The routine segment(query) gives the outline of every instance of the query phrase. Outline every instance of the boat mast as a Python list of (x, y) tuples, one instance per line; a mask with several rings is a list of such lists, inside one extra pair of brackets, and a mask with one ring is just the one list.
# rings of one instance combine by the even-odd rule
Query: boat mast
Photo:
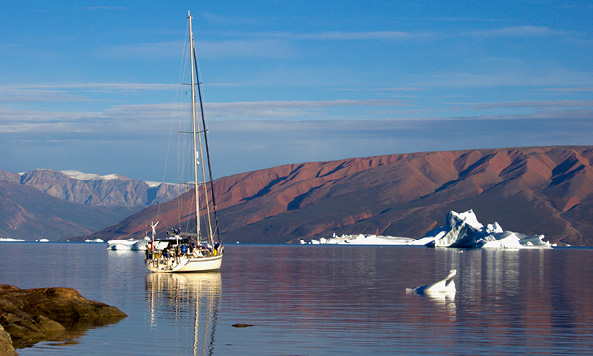
[[(214, 218), (214, 224), (217, 241), (221, 243), (219, 232), (217, 209), (213, 183), (212, 168), (210, 162), (210, 157), (207, 130), (201, 93), (199, 73), (197, 63), (198, 63), (195, 52), (193, 53), (194, 59), (195, 69), (197, 80), (197, 88), (202, 124), (204, 132), (204, 140), (206, 151), (206, 155), (209, 177), (208, 175), (209, 180)], [(209, 239), (211, 244), (214, 245), (214, 235), (212, 229), (212, 222), (208, 203), (207, 203), (208, 215)], [(206, 185), (206, 174), (203, 166), (202, 165), (204, 180), (204, 190), (206, 197), (206, 201), (208, 202), (208, 199)], [(200, 142), (200, 153), (201, 151), (201, 140)]]
[[(194, 48), (191, 54), (194, 68), (192, 73), (195, 72), (196, 80), (195, 86), (197, 90), (197, 97), (199, 104), (199, 117), (201, 117), (202, 127), (206, 152), (206, 156), (203, 155), (202, 150), (202, 136), (198, 136), (199, 151), (201, 156), (206, 160), (202, 166), (202, 174), (204, 178), (204, 185), (205, 205), (207, 212), (208, 241), (213, 247), (215, 242), (214, 239), (216, 233), (216, 238), (219, 243), (221, 242), (219, 232), (219, 228), (217, 212), (213, 183), (212, 167), (210, 163), (210, 156), (207, 131), (202, 98), (200, 75), (198, 68), (198, 62)], [(210, 208), (208, 192), (206, 179), (207, 179), (205, 168), (206, 163), (208, 170), (208, 180), (212, 202), (212, 206), (214, 218), (214, 232), (213, 229), (212, 218)], [(199, 123), (196, 125), (199, 133)]]
[(191, 74), (191, 85), (192, 107), (192, 114), (193, 120), (192, 131), (193, 135), (194, 173), (195, 208), (196, 210), (196, 226), (197, 242), (200, 243), (200, 220), (199, 213), (200, 209), (199, 196), (198, 173), (198, 147), (197, 143), (198, 127), (199, 124), (197, 118), (196, 98), (195, 87), (195, 76), (194, 69), (195, 65), (194, 60), (194, 46), (192, 26), (192, 16), (188, 10), (189, 32), (190, 40)]

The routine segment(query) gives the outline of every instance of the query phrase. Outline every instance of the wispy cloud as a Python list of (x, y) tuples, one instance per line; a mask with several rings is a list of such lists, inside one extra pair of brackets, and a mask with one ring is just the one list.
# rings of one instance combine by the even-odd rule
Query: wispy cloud
[(107, 90), (111, 91), (134, 90), (169, 90), (176, 87), (175, 85), (158, 83), (127, 83), (122, 83), (50, 83), (28, 84), (19, 84), (9, 85), (11, 84), (0, 85), (0, 91), (6, 91), (24, 89), (71, 89), (94, 90)]
[(535, 91), (544, 92), (593, 92), (593, 87), (575, 87), (571, 88), (553, 88), (539, 89)]
[(179, 86), (173, 84), (151, 83), (40, 83), (38, 84), (8, 84), (0, 85), (0, 102), (54, 102), (58, 101), (65, 102), (89, 102), (98, 101), (99, 99), (87, 94), (92, 92), (115, 93), (149, 91), (161, 91), (174, 90)]
[[(207, 40), (199, 39), (195, 41), (196, 50), (199, 54), (199, 59), (216, 58), (231, 58), (235, 59), (256, 58), (285, 58), (297, 53), (296, 49), (292, 43), (282, 38), (266, 37), (268, 38), (261, 38), (225, 39), (219, 40)], [(142, 58), (147, 59), (180, 58), (182, 55), (185, 43), (181, 41), (171, 41), (169, 42), (141, 43), (134, 43), (102, 48), (97, 51), (97, 55), (118, 59)]]
[[(373, 108), (382, 107), (405, 106), (408, 102), (397, 100), (328, 100), (326, 101), (273, 101), (214, 103), (206, 104), (206, 113), (211, 125), (224, 122), (243, 122), (233, 127), (250, 127), (255, 130), (263, 128), (267, 130), (282, 127), (281, 122), (290, 121), (329, 122), (358, 122), (383, 122), (396, 121), (400, 122), (461, 121), (473, 122), (486, 120), (493, 121), (552, 119), (593, 119), (593, 100), (572, 101), (536, 101), (489, 103), (472, 105), (474, 109), (483, 110), (501, 108), (534, 108), (543, 110), (520, 114), (516, 113), (493, 115), (421, 118), (415, 117), (386, 119), (376, 113)], [(144, 105), (119, 105), (100, 112), (84, 111), (68, 112), (0, 109), (0, 133), (44, 133), (48, 135), (57, 134), (61, 135), (87, 133), (104, 139), (116, 133), (118, 137), (122, 135), (134, 136), (161, 133), (168, 130), (179, 111), (178, 104), (167, 103)], [(362, 110), (363, 115), (350, 112), (354, 107)], [(336, 115), (334, 109), (341, 110), (347, 114)], [(184, 107), (181, 111), (189, 109)]]
[[(379, 100), (375, 99), (365, 100), (341, 100), (313, 101), (264, 101), (242, 102), (210, 102), (204, 104), (206, 118), (215, 120), (226, 119), (252, 120), (256, 119), (267, 120), (310, 119), (314, 117), (321, 120), (331, 120), (335, 118), (331, 111), (349, 108), (374, 108), (379, 107), (402, 106), (408, 104), (403, 100)], [(115, 106), (104, 113), (109, 117), (116, 117), (120, 119), (133, 117), (145, 120), (157, 120), (170, 119), (175, 112), (190, 110), (188, 106), (180, 109), (178, 104), (152, 104), (148, 105), (127, 105)]]
[(281, 39), (293, 41), (298, 40), (347, 41), (367, 41), (371, 40), (380, 41), (389, 41), (412, 40), (434, 37), (435, 33), (431, 31), (422, 31), (414, 32), (387, 30), (380, 30), (378, 31), (328, 31), (320, 32), (300, 33), (277, 31), (279, 32), (231, 32), (226, 35), (234, 37), (242, 37), (264, 39)]
[(254, 25), (262, 22), (263, 21), (261, 17), (238, 16), (227, 13), (223, 15), (211, 12), (204, 12), (202, 11), (197, 13), (199, 17), (207, 22), (219, 25), (231, 26), (242, 25)]
[[(125, 105), (117, 105), (100, 112), (84, 111), (67, 112), (63, 111), (20, 110), (0, 109), (0, 132), (6, 133), (45, 132), (58, 132), (62, 133), (83, 132), (90, 132), (110, 134), (116, 131), (120, 133), (126, 132), (132, 136), (137, 132), (159, 132), (173, 121), (178, 114), (190, 109), (174, 103), (161, 103), (159, 104)], [(334, 116), (325, 109), (361, 107), (375, 107), (398, 106), (404, 105), (404, 101), (396, 100), (329, 100), (327, 101), (269, 101), (247, 102), (217, 103), (206, 103), (205, 108), (207, 117), (214, 119), (226, 119), (230, 118), (243, 120), (258, 119), (274, 120), (310, 118), (314, 112), (320, 119), (330, 120)], [(155, 125), (160, 128), (155, 130)]]
[(505, 27), (496, 29), (478, 30), (462, 33), (462, 35), (480, 37), (484, 38), (505, 37), (539, 37), (554, 36), (565, 35), (566, 32), (554, 30), (545, 26), (514, 26), (512, 27)]
[[(340, 99), (338, 100), (316, 101), (269, 101), (247, 102), (219, 103), (208, 103), (204, 106), (212, 116), (219, 118), (235, 118), (239, 117), (248, 118), (258, 118), (262, 119), (267, 118), (274, 119), (299, 118), (303, 119), (309, 117), (314, 114), (320, 117), (320, 110), (331, 108), (366, 107), (403, 106), (406, 102), (399, 100), (379, 100), (375, 99), (367, 100), (348, 100)], [(322, 112), (321, 116), (327, 119), (331, 118), (331, 114)]]
[(91, 11), (98, 10), (122, 10), (131, 11), (128, 8), (120, 6), (88, 6), (84, 8)]
[(404, 40), (413, 40), (431, 37), (433, 34), (429, 32), (420, 32), (416, 33), (412, 32), (392, 31), (375, 31), (353, 32), (331, 31), (333, 32), (325, 32), (308, 35), (300, 35), (299, 38), (326, 40), (376, 40), (381, 41)]
[(196, 41), (196, 49), (200, 54), (200, 58), (244, 58), (251, 59), (255, 58), (276, 59), (291, 57), (297, 53), (297, 48), (291, 42), (278, 38), (256, 38), (252, 39), (238, 39), (218, 41)]
[(462, 17), (403, 17), (401, 18), (394, 18), (400, 20), (414, 20), (436, 22), (500, 22), (507, 22), (507, 19), (499, 18), (484, 18), (476, 17), (478, 18)]
[(179, 58), (183, 51), (185, 45), (183, 41), (168, 41), (166, 42), (142, 43), (135, 43), (125, 44), (109, 47), (101, 47), (96, 50), (98, 56), (120, 59), (141, 58), (149, 59), (160, 58)]
[(416, 75), (411, 76), (419, 86), (430, 88), (439, 87), (449, 87), (453, 88), (468, 87), (485, 87), (518, 86), (522, 87), (529, 86), (568, 86), (572, 87), (579, 86), (586, 86), (593, 83), (593, 72), (589, 72), (566, 68), (530, 66), (526, 64), (507, 67), (501, 66), (495, 71), (484, 71), (474, 70), (473, 72), (467, 71), (446, 72)]
[(558, 101), (524, 101), (510, 102), (488, 103), (478, 104), (473, 107), (479, 109), (507, 108), (555, 108), (578, 107), (593, 107), (593, 100), (560, 100)]
[(507, 37), (544, 37), (568, 35), (570, 32), (555, 30), (546, 26), (511, 26), (491, 29), (478, 29), (470, 31), (454, 32), (446, 33), (426, 30), (412, 31), (381, 30), (373, 31), (333, 31), (302, 33), (284, 32), (229, 32), (226, 36), (237, 37), (267, 39), (304, 40), (347, 41), (394, 41), (409, 40), (432, 39), (440, 39), (443, 37), (479, 37), (484, 38)]
[(99, 123), (99, 120), (105, 117), (103, 113), (78, 111), (74, 112), (50, 111), (26, 110), (22, 110), (0, 109), (0, 133), (42, 133), (46, 134), (61, 133), (83, 132), (91, 130), (88, 127), (90, 123)]
[(383, 88), (343, 88), (325, 89), (325, 91), (351, 92), (363, 92), (367, 91), (374, 92), (410, 92), (425, 91), (428, 89), (416, 87), (394, 87), (392, 88), (388, 87)]
[[(518, 37), (538, 37), (565, 36), (569, 33), (542, 26), (514, 26), (491, 29), (478, 29), (473, 31), (446, 33), (422, 30), (416, 31), (379, 30), (375, 31), (334, 31), (299, 33), (282, 31), (274, 32), (244, 32), (232, 31), (218, 34), (219, 39), (197, 37), (196, 46), (200, 53), (199, 58), (260, 58), (275, 59), (291, 57), (299, 53), (298, 41), (379, 41), (394, 42), (399, 41), (422, 40), (462, 37), (489, 38)], [(137, 58), (179, 58), (184, 47), (184, 41), (168, 41), (149, 43), (133, 43), (101, 48), (96, 52), (100, 55), (118, 59)]]

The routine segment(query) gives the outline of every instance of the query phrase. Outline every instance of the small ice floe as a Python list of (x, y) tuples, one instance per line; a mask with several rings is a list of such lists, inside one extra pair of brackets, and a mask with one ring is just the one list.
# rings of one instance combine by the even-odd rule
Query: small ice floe
[(6, 238), (0, 238), (0, 242), (21, 242), (25, 241), (24, 239), (20, 239)]
[(105, 242), (101, 239), (97, 238), (98, 239), (89, 239), (85, 240), (85, 242), (90, 243), (101, 243)]
[(150, 237), (146, 237), (140, 240), (135, 239), (121, 240), (107, 240), (108, 245), (107, 248), (108, 250), (141, 251), (146, 250), (150, 241)]
[(456, 293), (456, 288), (454, 278), (456, 275), (456, 269), (452, 269), (446, 278), (436, 282), (428, 285), (411, 288), (407, 288), (405, 292), (412, 294), (422, 294), (445, 293)]
[(38, 242), (49, 242), (49, 240), (47, 239), (38, 239), (34, 241)]
[(318, 240), (312, 240), (308, 242), (301, 240), (300, 244), (327, 244), (350, 245), (404, 245), (402, 246), (411, 245), (425, 245), (427, 241), (421, 241), (406, 237), (384, 236), (371, 234), (343, 235), (339, 236), (334, 233), (331, 238), (321, 238)]

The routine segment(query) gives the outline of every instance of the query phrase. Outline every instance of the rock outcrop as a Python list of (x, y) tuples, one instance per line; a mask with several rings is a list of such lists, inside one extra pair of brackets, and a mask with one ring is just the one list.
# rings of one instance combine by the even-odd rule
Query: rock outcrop
[(90, 300), (81, 296), (79, 292), (71, 288), (52, 288), (20, 289), (14, 286), (6, 285), (0, 285), (0, 343), (0, 356), (9, 355), (16, 355), (14, 348), (23, 348), (44, 340), (59, 340), (65, 337), (73, 337), (67, 332), (75, 330), (79, 333), (74, 336), (80, 336), (90, 327), (106, 325), (117, 322), (127, 316), (117, 308), (106, 304)]
[(0, 327), (0, 356), (13, 356), (18, 355), (13, 345), (11, 337), (9, 333), (4, 330), (4, 329), (1, 324)]

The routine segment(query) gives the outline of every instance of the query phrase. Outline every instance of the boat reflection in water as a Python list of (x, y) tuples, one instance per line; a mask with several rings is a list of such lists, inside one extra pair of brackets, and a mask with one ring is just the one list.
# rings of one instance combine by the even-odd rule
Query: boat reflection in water
[[(207, 273), (151, 273), (146, 278), (147, 307), (149, 308), (150, 321), (151, 327), (157, 328), (159, 334), (166, 334), (159, 337), (161, 342), (166, 342), (172, 346), (171, 353), (176, 354), (190, 354), (188, 348), (192, 349), (194, 355), (212, 355), (214, 352), (217, 315), (222, 293), (222, 284), (220, 272), (211, 272)], [(189, 343), (193, 337), (193, 344)]]

